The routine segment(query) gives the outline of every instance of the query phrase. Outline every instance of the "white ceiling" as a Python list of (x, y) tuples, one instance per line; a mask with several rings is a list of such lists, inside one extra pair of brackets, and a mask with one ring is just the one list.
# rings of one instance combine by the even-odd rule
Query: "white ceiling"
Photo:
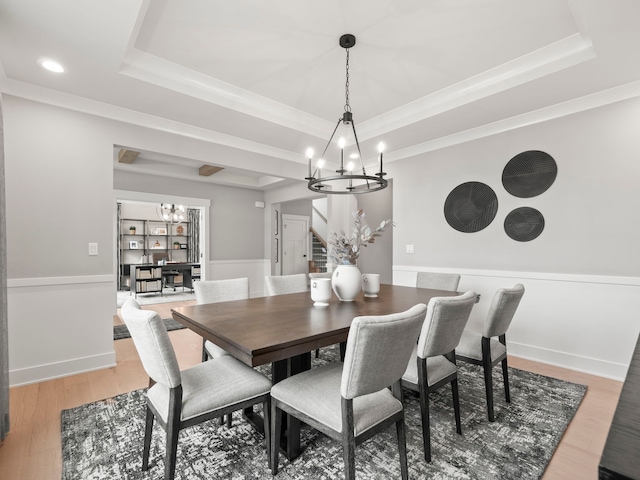
[[(118, 0), (100, 1), (58, 0), (0, 0), (0, 90), (10, 94), (182, 134), (213, 144), (216, 154), (208, 163), (226, 168), (212, 177), (197, 177), (202, 162), (144, 150), (132, 165), (118, 164), (115, 153), (121, 147), (139, 150), (136, 145), (114, 145), (114, 168), (203, 181), (265, 189), (301, 180), (306, 171), (305, 148), (321, 152), (344, 109), (345, 51), (337, 43), (343, 33), (355, 34), (358, 43), (350, 51), (350, 101), (366, 164), (372, 164), (378, 141), (387, 143), (387, 161), (398, 161), (442, 147), (640, 95), (640, 0), (325, 0), (318, 2), (295, 0)], [(43, 71), (36, 61), (44, 57), (56, 59), (68, 69), (63, 75)]]

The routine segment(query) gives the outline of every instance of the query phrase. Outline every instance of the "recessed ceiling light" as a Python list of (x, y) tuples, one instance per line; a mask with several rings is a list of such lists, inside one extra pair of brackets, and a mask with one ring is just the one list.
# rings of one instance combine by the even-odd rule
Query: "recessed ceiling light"
[(57, 62), (49, 59), (41, 59), (37, 61), (42, 67), (49, 71), (57, 73), (63, 73), (65, 70), (63, 66)]

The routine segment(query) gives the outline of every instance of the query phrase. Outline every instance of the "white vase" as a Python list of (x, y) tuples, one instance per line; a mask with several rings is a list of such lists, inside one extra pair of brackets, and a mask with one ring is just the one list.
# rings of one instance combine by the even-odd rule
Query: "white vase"
[(340, 301), (353, 301), (359, 293), (361, 289), (361, 273), (356, 265), (339, 265), (334, 271), (332, 277), (332, 289)]

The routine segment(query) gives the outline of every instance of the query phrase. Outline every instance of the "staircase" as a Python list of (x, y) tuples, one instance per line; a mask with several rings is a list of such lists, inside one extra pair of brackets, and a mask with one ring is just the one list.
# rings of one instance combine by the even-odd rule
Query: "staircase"
[(327, 247), (326, 243), (313, 228), (311, 228), (312, 244), (312, 258), (309, 262), (309, 273), (322, 273), (327, 272)]

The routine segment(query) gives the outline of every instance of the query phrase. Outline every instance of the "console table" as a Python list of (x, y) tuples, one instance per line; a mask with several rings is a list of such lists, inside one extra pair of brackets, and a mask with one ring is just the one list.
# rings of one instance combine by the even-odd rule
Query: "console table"
[(599, 467), (599, 479), (603, 480), (616, 479), (627, 479), (640, 480), (640, 338), (639, 338), (631, 361), (605, 445)]

